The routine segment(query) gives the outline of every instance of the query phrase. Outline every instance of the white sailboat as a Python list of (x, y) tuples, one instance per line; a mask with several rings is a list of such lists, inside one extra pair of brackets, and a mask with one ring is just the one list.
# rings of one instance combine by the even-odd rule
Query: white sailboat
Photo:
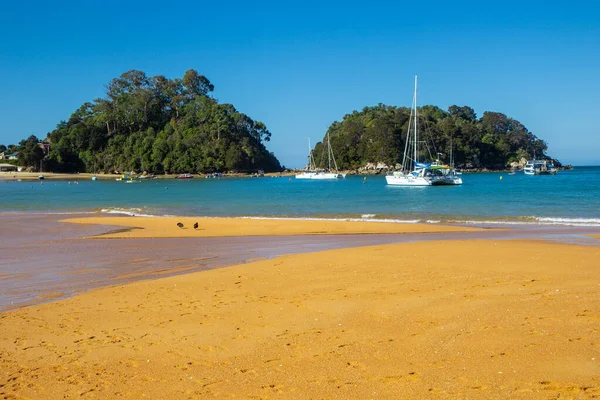
[[(309, 137), (309, 160), (307, 170), (295, 176), (296, 179), (327, 180), (333, 180), (345, 178), (346, 174), (339, 173), (337, 168), (337, 164), (334, 156), (331, 147), (329, 139), (329, 132), (327, 132), (328, 160), (328, 171), (318, 170), (316, 167), (313, 156)], [(331, 168), (331, 162), (333, 159), (334, 169)]]
[(402, 165), (402, 169), (386, 176), (386, 181), (388, 185), (403, 186), (419, 186), (462, 185), (462, 179), (451, 166), (441, 164), (438, 159), (432, 163), (427, 163), (419, 162), (418, 155), (418, 142), (419, 144), (418, 131), (417, 96), (417, 76), (415, 76), (415, 86), (411, 112), (409, 120), (407, 135)]

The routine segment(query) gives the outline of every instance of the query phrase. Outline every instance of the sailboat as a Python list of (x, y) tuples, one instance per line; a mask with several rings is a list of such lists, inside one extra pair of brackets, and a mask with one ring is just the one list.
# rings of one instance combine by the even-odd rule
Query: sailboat
[[(325, 171), (317, 169), (315, 164), (311, 146), (310, 145), (310, 137), (309, 140), (309, 158), (308, 162), (307, 171), (300, 173), (295, 176), (296, 179), (327, 180), (333, 180), (345, 178), (347, 174), (340, 173), (338, 172), (337, 165), (330, 143), (329, 136), (329, 132), (327, 132), (328, 161), (328, 169)], [(334, 169), (331, 168), (331, 163), (333, 159)]]
[(438, 159), (431, 163), (420, 162), (418, 156), (418, 142), (419, 144), (418, 129), (417, 94), (417, 85), (418, 79), (415, 75), (415, 85), (411, 111), (409, 121), (406, 141), (402, 164), (402, 169), (386, 176), (386, 182), (388, 185), (403, 186), (422, 186), (457, 185), (462, 185), (462, 179), (455, 169), (447, 165), (442, 164)]

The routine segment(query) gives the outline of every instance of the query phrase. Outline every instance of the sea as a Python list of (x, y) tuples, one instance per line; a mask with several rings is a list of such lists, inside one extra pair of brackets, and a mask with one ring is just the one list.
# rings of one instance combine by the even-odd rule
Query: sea
[(0, 181), (0, 212), (56, 214), (78, 214), (87, 213), (162, 216), (167, 215), (174, 216), (370, 220), (397, 222), (451, 223), (483, 225), (518, 224), (582, 226), (600, 226), (600, 167), (579, 167), (550, 176), (527, 176), (522, 173), (464, 173), (462, 186), (420, 187), (398, 187), (386, 185), (385, 176), (351, 176), (335, 181), (296, 180), (293, 176), (259, 177), (224, 177), (220, 179), (197, 178), (185, 180), (165, 179), (143, 180), (133, 183), (112, 180), (44, 181)]

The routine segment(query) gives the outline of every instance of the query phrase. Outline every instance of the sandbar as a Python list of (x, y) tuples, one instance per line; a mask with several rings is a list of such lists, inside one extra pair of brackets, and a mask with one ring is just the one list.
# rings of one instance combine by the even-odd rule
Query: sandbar
[(0, 314), (0, 394), (6, 397), (58, 399), (80, 397), (181, 399), (185, 398), (328, 399), (396, 399), (591, 398), (600, 396), (600, 247), (518, 240), (457, 240), (381, 245), (284, 256), (231, 267), (98, 289), (75, 297)]
[[(253, 218), (219, 218), (169, 217), (147, 217), (119, 216), (111, 217), (101, 216), (93, 217), (73, 218), (62, 220), (62, 222), (85, 224), (96, 224), (127, 227), (131, 229), (110, 232), (99, 236), (103, 238), (156, 238), (179, 237), (221, 237), (246, 236), (322, 235), (359, 234), (429, 233), (452, 232), (469, 232), (482, 231), (483, 228), (434, 224), (423, 224), (352, 221), (323, 219), (319, 220)], [(183, 224), (183, 229), (177, 226), (178, 221)], [(193, 226), (196, 221), (199, 225), (197, 230)]]

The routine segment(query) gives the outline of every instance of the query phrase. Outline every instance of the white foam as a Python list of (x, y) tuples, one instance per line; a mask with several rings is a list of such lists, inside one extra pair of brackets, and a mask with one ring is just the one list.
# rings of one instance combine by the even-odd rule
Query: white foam
[(362, 213), (361, 218), (368, 219), (373, 218), (377, 215), (375, 214), (363, 214)]
[(148, 214), (142, 213), (142, 209), (138, 208), (111, 208), (109, 209), (102, 209), (100, 212), (108, 214), (117, 214), (133, 216), (151, 217), (155, 217), (155, 215)]
[(591, 227), (596, 227), (600, 226), (600, 219), (556, 218), (538, 217), (533, 217), (528, 220), (449, 220), (448, 223), (466, 224), (489, 225), (530, 225), (547, 226), (551, 225), (568, 226)]
[(549, 217), (540, 217), (535, 219), (541, 223), (547, 225), (559, 225), (582, 226), (600, 226), (600, 219), (596, 218), (565, 218), (555, 217), (557, 218)]
[(318, 221), (338, 221), (361, 222), (374, 222), (397, 223), (420, 223), (425, 222), (419, 219), (413, 220), (389, 219), (376, 219), (372, 218), (368, 219), (364, 218), (329, 218), (307, 217), (268, 217), (260, 216), (262, 217), (250, 216), (242, 216), (238, 218), (246, 219), (267, 220), (281, 220), (290, 221), (295, 220)]

